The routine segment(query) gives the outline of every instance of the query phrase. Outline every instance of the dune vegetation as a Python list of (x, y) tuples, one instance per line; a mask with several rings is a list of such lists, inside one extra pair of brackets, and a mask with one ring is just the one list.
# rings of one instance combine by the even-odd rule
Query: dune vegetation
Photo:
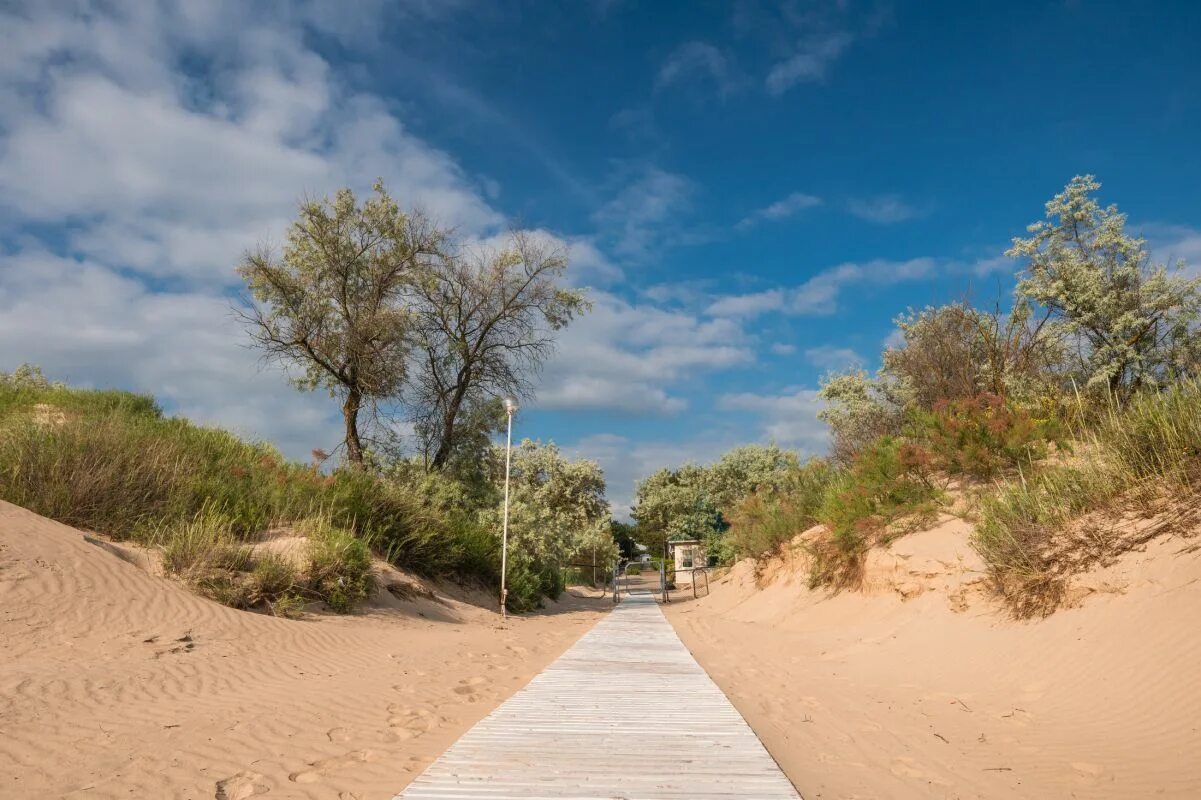
[(1125, 216), (1096, 202), (1097, 181), (1082, 176), (1048, 203), (1046, 216), (1006, 253), (1020, 262), (1013, 304), (984, 311), (964, 302), (912, 312), (897, 320), (901, 343), (884, 351), (876, 376), (858, 370), (826, 376), (820, 393), (831, 438), (830, 456), (805, 462), (775, 447), (740, 447), (710, 465), (661, 470), (639, 484), (635, 513), (642, 540), (704, 539), (715, 563), (770, 556), (795, 540), (808, 557), (809, 585), (838, 590), (859, 585), (866, 553), (951, 512), (973, 523), (972, 544), (987, 565), (991, 589), (1018, 616), (1049, 614), (1063, 602), (1071, 575), (1103, 564), (1164, 531), (1184, 531), (1195, 521), (1201, 464), (1201, 281), (1187, 276), (1182, 265), (1153, 265), (1144, 242), (1125, 233)]
[[(988, 567), (990, 586), (1017, 616), (1047, 614), (1063, 603), (1069, 578), (1182, 523), (1195, 506), (1201, 460), (1201, 282), (1176, 265), (1154, 265), (1143, 241), (1126, 234), (1124, 214), (1096, 202), (1097, 181), (1080, 176), (1047, 204), (1046, 217), (1013, 242), (1017, 287), (1011, 303), (982, 310), (966, 301), (911, 312), (898, 319), (899, 342), (882, 353), (876, 375), (855, 369), (823, 379), (819, 417), (830, 427), (830, 454), (807, 460), (773, 445), (738, 446), (711, 464), (663, 468), (638, 483), (632, 526), (611, 520), (603, 475), (595, 462), (568, 460), (554, 445), (525, 441), (514, 449), (508, 603), (511, 610), (531, 609), (583, 576), (644, 544), (657, 557), (670, 539), (702, 539), (714, 564), (770, 556), (795, 540), (808, 558), (810, 587), (849, 588), (861, 582), (865, 554), (950, 513), (972, 522), (972, 543)], [(346, 612), (371, 594), (371, 555), (423, 575), (497, 586), (504, 458), (494, 442), (506, 419), (500, 397), (532, 395), (531, 377), (553, 347), (553, 333), (588, 308), (582, 292), (560, 288), (567, 259), (520, 231), (499, 251), (468, 252), (418, 214), (403, 212), (379, 185), (362, 205), (349, 193), (303, 205), (282, 256), (251, 252), (239, 268), (256, 301), (240, 309), (253, 341), (269, 359), (288, 365), (300, 390), (325, 389), (337, 400), (345, 425), (340, 460), (316, 450), (311, 465), (288, 460), (270, 446), (165, 415), (150, 396), (52, 385), (32, 366), (0, 378), (0, 497), (61, 522), (155, 547), (167, 571), (225, 604), (290, 614), (312, 599)], [(290, 563), (252, 545), (281, 529), (307, 536), (305, 558)], [(397, 418), (409, 421), (409, 441), (395, 435)]]
[[(217, 600), (236, 607), (259, 607), (290, 614), (301, 601), (319, 599), (336, 611), (350, 611), (370, 593), (370, 554), (419, 574), (494, 587), (499, 580), (498, 511), (503, 459), (490, 452), (485, 475), (475, 484), (401, 460), (369, 470), (345, 467), (329, 471), (287, 460), (267, 444), (247, 442), (230, 433), (164, 415), (152, 398), (123, 392), (76, 389), (48, 383), (35, 368), (0, 377), (0, 498), (73, 526), (153, 547), (162, 553), (164, 569)], [(514, 535), (529, 540), (509, 572), (510, 604), (515, 610), (531, 608), (562, 590), (561, 565), (589, 542), (581, 534), (541, 546), (538, 531), (561, 532), (564, 524), (587, 532), (607, 523), (603, 480), (594, 463), (567, 461), (554, 446), (527, 442), (517, 448), (514, 463)], [(306, 536), (309, 545), (300, 568), (267, 554), (257, 556), (251, 546), (279, 528)], [(559, 512), (580, 517), (574, 522), (553, 522)], [(598, 547), (607, 547), (607, 530)]]

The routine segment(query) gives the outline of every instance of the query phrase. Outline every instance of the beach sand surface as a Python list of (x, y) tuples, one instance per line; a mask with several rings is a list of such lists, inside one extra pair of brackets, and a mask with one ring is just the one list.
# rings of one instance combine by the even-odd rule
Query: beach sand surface
[(139, 553), (0, 502), (0, 798), (180, 798), (238, 800), (254, 797), (365, 800), (391, 798), (465, 731), (552, 661), (599, 619), (610, 601), (569, 594), (542, 612), (502, 621), (499, 615), (482, 607), (488, 596), (408, 578), (418, 592), (402, 599), (384, 590), (368, 610), (348, 617), (313, 613), (297, 621), (234, 610), (202, 598), (135, 563)]
[(1041, 620), (1016, 622), (984, 593), (982, 565), (968, 544), (969, 525), (948, 519), (931, 530), (902, 538), (869, 558), (864, 591), (833, 594), (807, 589), (801, 556), (787, 556), (759, 566), (745, 561), (711, 585), (711, 595), (693, 602), (691, 592), (679, 593), (666, 611), (683, 640), (743, 714), (807, 800), (966, 798), (1201, 798), (1201, 555), (1196, 540), (1165, 536), (1072, 584), (1072, 606)]

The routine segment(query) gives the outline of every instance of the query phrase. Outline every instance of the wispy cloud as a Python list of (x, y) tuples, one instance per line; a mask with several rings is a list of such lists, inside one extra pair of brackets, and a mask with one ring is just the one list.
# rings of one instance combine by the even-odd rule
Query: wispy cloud
[(747, 411), (757, 415), (761, 418), (760, 431), (761, 438), (775, 442), (781, 446), (799, 449), (804, 453), (814, 455), (824, 452), (828, 437), (825, 425), (818, 419), (817, 413), (824, 405), (815, 388), (787, 388), (781, 394), (764, 394), (745, 392), (725, 394), (719, 397), (718, 406), (725, 410)]
[(789, 218), (804, 210), (822, 205), (822, 199), (814, 195), (799, 192), (795, 192), (763, 208), (758, 209), (745, 217), (737, 223), (736, 229), (745, 231), (750, 229), (762, 222), (769, 221), (777, 221)]
[(678, 243), (679, 220), (689, 209), (696, 189), (692, 181), (683, 176), (653, 166), (643, 168), (634, 179), (618, 191), (616, 195), (593, 214), (593, 221), (600, 227), (619, 255), (644, 259), (657, 245)]
[(823, 36), (806, 38), (799, 41), (791, 55), (774, 65), (764, 81), (768, 92), (774, 95), (781, 95), (797, 84), (805, 82), (819, 82), (825, 79), (828, 69), (847, 49), (854, 40), (850, 34), (841, 31), (829, 33)]
[(775, 288), (748, 294), (723, 296), (714, 300), (706, 310), (711, 316), (748, 319), (769, 312), (816, 316), (833, 314), (837, 309), (841, 293), (847, 286), (858, 285), (887, 286), (902, 282), (926, 279), (935, 273), (937, 262), (930, 258), (919, 258), (903, 261), (877, 260), (859, 263), (844, 263), (823, 271), (798, 286)]
[(735, 90), (740, 82), (734, 69), (726, 55), (714, 45), (701, 41), (690, 41), (679, 46), (669, 55), (660, 68), (655, 81), (655, 89), (660, 90), (697, 79), (710, 81), (716, 89), (719, 96), (725, 97)]
[(864, 362), (857, 352), (850, 348), (827, 345), (823, 345), (806, 349), (804, 353), (806, 359), (815, 366), (829, 371), (840, 371), (857, 366), (861, 366)]
[(923, 215), (922, 210), (907, 202), (895, 195), (880, 195), (875, 197), (856, 198), (848, 201), (847, 208), (851, 214), (861, 219), (877, 224), (892, 224), (916, 218)]

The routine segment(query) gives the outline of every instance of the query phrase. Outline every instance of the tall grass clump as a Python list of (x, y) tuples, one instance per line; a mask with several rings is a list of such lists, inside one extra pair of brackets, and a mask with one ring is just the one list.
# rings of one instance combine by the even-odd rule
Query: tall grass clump
[(1125, 407), (1110, 406), (1097, 428), (1095, 437), (1119, 469), (1131, 480), (1164, 479), (1175, 486), (1190, 491), (1196, 489), (1201, 465), (1201, 384), (1194, 380), (1174, 385), (1164, 391), (1143, 393), (1134, 396)]
[(318, 518), (306, 522), (302, 528), (308, 537), (307, 566), (307, 587), (337, 613), (348, 613), (368, 597), (374, 588), (371, 563), (371, 553), (365, 542), (346, 530), (332, 525), (328, 519)]
[(1173, 504), (1194, 508), (1201, 460), (1201, 390), (1194, 381), (1135, 395), (1123, 406), (1113, 401), (1091, 426), (1077, 432), (1082, 453), (1070, 462), (1037, 466), (1000, 485), (995, 493), (983, 500), (973, 544), (988, 566), (993, 585), (1018, 617), (1050, 613), (1064, 601), (1069, 577), (1144, 541), (1160, 529), (1153, 520), (1171, 512)]

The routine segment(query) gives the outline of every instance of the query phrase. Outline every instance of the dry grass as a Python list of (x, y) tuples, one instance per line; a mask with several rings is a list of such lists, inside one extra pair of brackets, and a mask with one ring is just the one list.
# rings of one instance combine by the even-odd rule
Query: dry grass
[(1198, 470), (1201, 466), (1201, 387), (1191, 381), (1162, 392), (1138, 395), (1125, 407), (1110, 406), (1095, 425), (1079, 433), (1081, 454), (1070, 463), (1039, 466), (1000, 486), (995, 494), (984, 499), (973, 544), (989, 566), (993, 586), (1016, 616), (1025, 617), (1049, 614), (1063, 603), (1071, 576), (1110, 562), (1117, 556), (1167, 531), (1188, 529), (1196, 512)]

